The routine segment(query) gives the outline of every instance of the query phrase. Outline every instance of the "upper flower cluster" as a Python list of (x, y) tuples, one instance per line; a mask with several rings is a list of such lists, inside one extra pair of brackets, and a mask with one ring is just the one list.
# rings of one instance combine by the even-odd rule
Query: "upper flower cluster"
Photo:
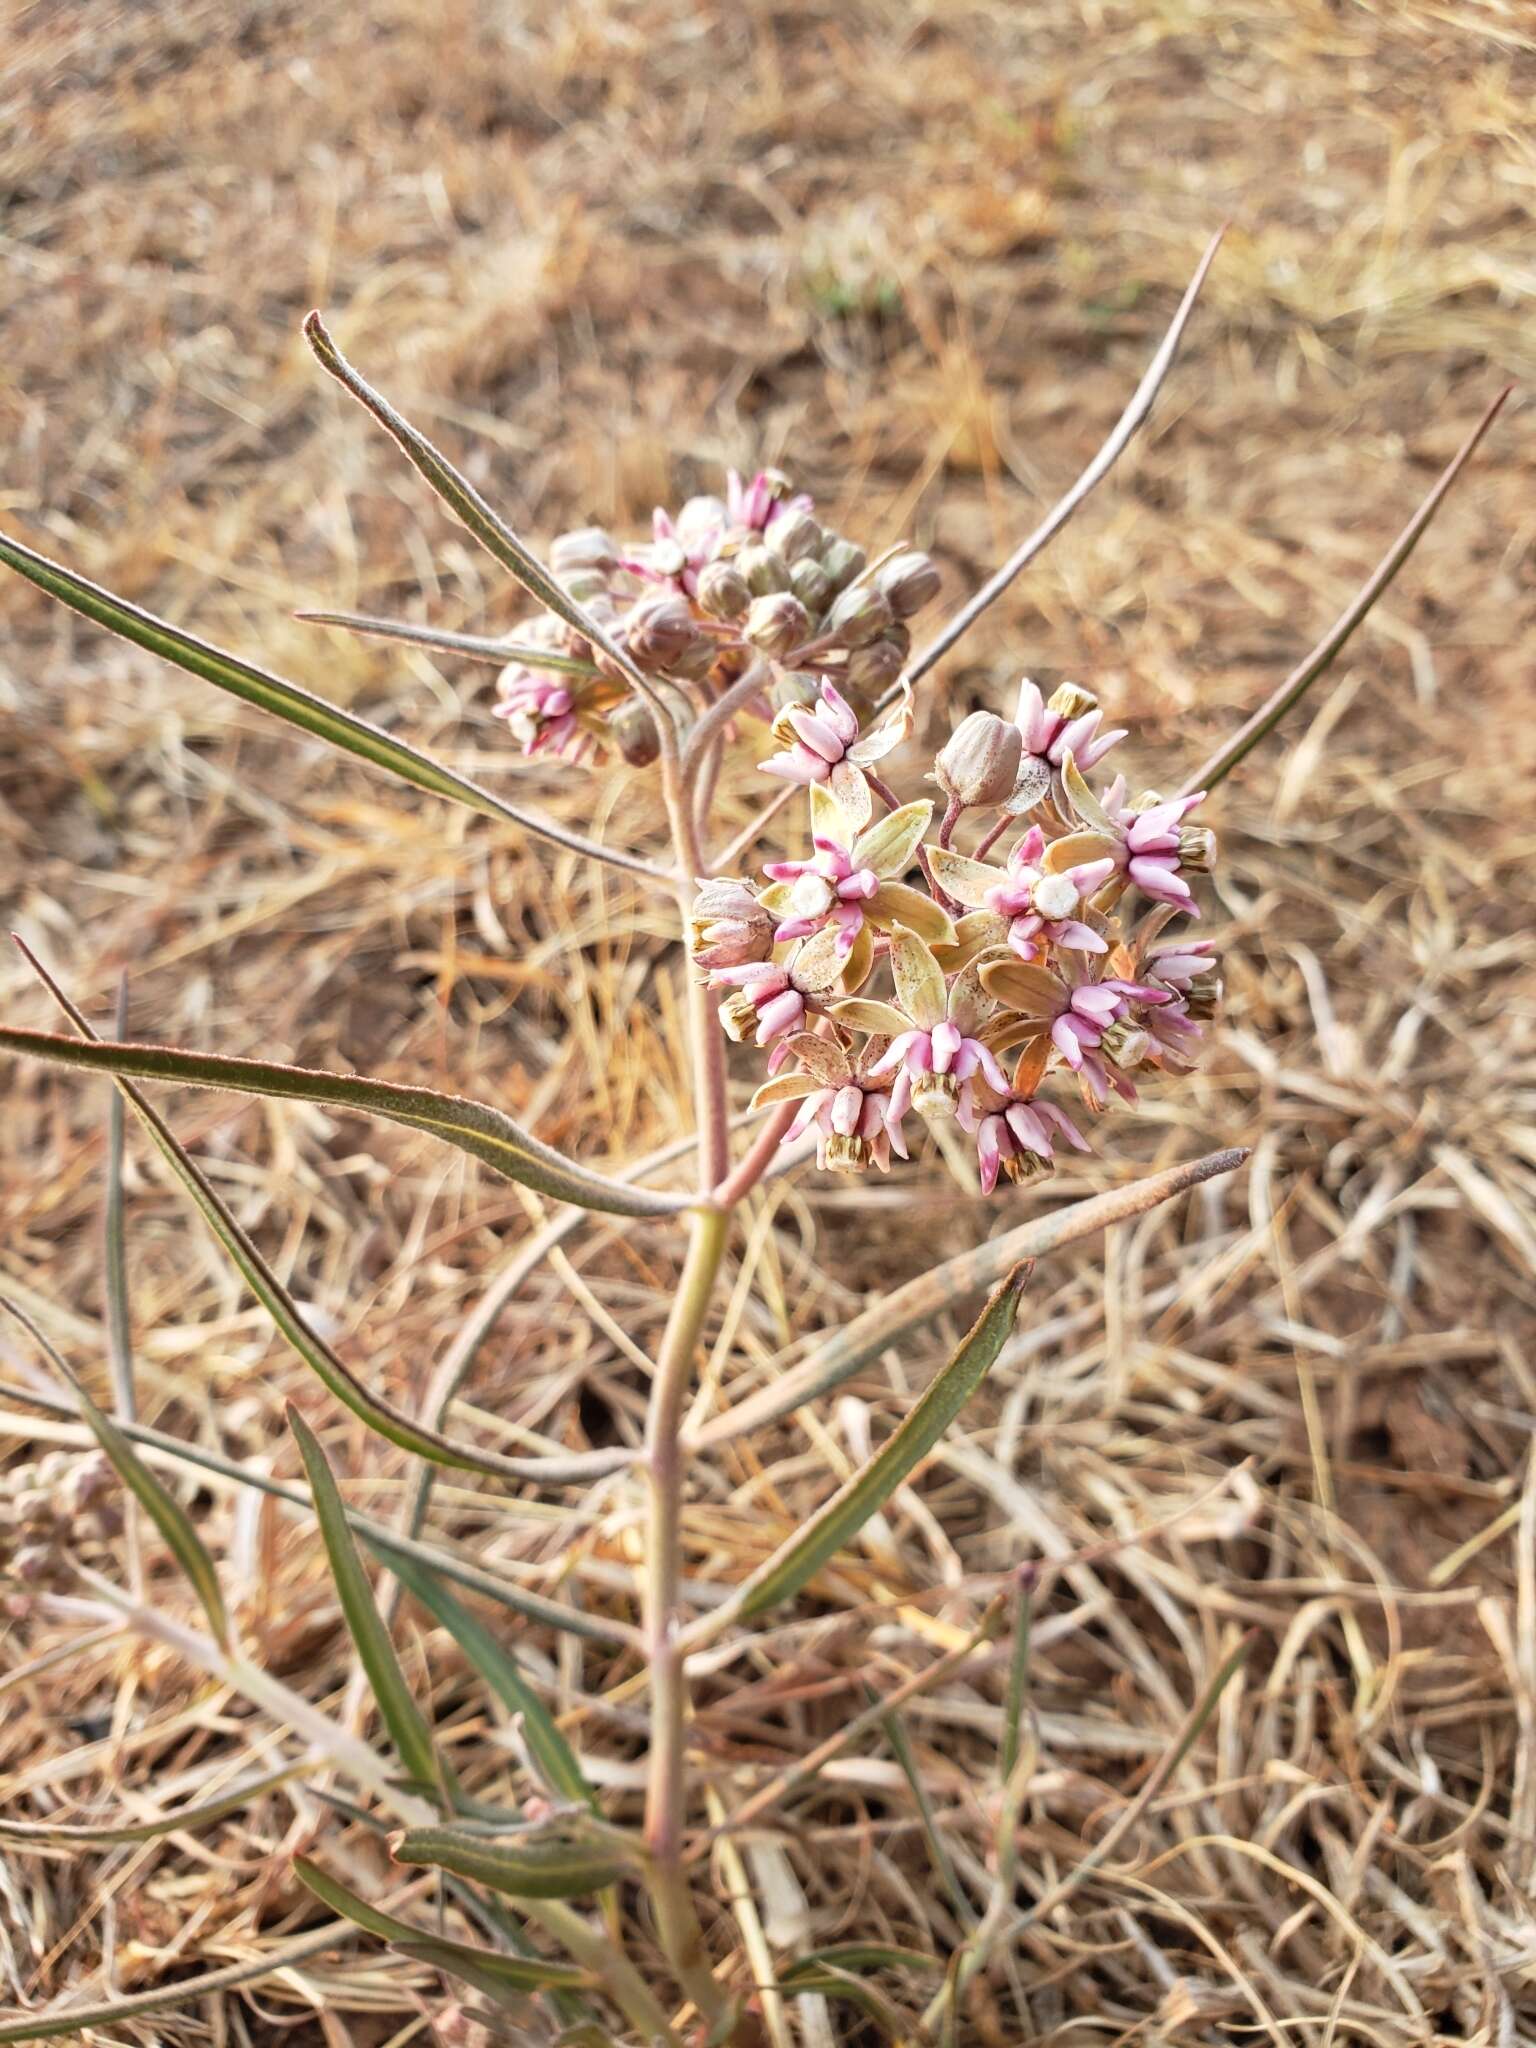
[[(724, 496), (696, 495), (674, 513), (657, 507), (649, 541), (621, 544), (600, 528), (561, 534), (549, 554), (553, 575), (645, 675), (703, 709), (758, 665), (765, 686), (754, 708), (787, 721), (776, 727), (798, 763), (791, 780), (824, 780), (845, 751), (839, 735), (850, 723), (855, 754), (860, 708), (899, 677), (911, 647), (909, 620), (938, 590), (938, 574), (927, 555), (901, 548), (870, 564), (864, 549), (814, 518), (811, 499), (776, 471), (762, 471), (748, 480), (729, 472)], [(609, 745), (634, 762), (655, 758), (654, 730), (611, 656), (559, 619), (543, 618), (513, 631), (521, 653), (499, 676), (497, 707), (528, 754), (553, 753), (578, 761)], [(880, 739), (863, 742), (864, 765), (879, 757)], [(820, 710), (809, 710), (824, 682), (835, 688)], [(549, 664), (530, 658), (529, 649), (549, 650)]]
[[(729, 1036), (769, 1048), (769, 1075), (753, 1104), (799, 1103), (785, 1142), (814, 1128), (822, 1165), (853, 1171), (907, 1157), (906, 1119), (954, 1120), (973, 1137), (982, 1188), (1049, 1172), (1058, 1143), (1087, 1149), (1076, 1123), (1041, 1091), (1056, 1078), (1071, 1081), (1090, 1113), (1117, 1097), (1135, 1102), (1137, 1075), (1187, 1071), (1220, 992), (1212, 942), (1163, 936), (1176, 913), (1198, 916), (1191, 880), (1214, 864), (1215, 836), (1186, 822), (1201, 796), (1129, 798), (1123, 776), (1097, 796), (1085, 777), (1126, 734), (1102, 728), (1102, 710), (1088, 691), (1066, 684), (1047, 699), (1026, 679), (1012, 720), (971, 713), (935, 760), (933, 777), (948, 802), (935, 837), (931, 799), (899, 804), (869, 768), (902, 737), (905, 725), (867, 735), (838, 689), (824, 679), (816, 702), (791, 707), (774, 727), (783, 749), (762, 766), (808, 790), (811, 852), (767, 865), (765, 886), (741, 880), (707, 884), (695, 909), (694, 960), (725, 997), (719, 1015)], [(995, 814), (970, 853), (952, 843), (968, 812)]]

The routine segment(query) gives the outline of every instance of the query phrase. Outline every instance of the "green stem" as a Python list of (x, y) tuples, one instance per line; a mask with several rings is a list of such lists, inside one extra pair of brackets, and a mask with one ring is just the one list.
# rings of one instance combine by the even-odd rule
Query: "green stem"
[(711, 2022), (723, 2011), (724, 2000), (709, 1970), (701, 1930), (683, 1868), (682, 1841), (686, 1812), (686, 1667), (680, 1640), (682, 1462), (681, 1426), (703, 1321), (713, 1294), (729, 1230), (729, 1213), (713, 1208), (693, 1211), (688, 1252), (659, 1354), (651, 1391), (646, 1440), (649, 1493), (644, 1624), (650, 1661), (651, 1721), (645, 1836), (654, 1865), (653, 1894), (661, 1943), (687, 1994)]

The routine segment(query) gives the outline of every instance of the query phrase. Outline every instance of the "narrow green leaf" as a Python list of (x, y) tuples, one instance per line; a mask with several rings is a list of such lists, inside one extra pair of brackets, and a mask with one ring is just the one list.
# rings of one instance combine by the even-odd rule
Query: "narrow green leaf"
[(1030, 1267), (1017, 1265), (1002, 1281), (961, 1345), (900, 1426), (865, 1467), (833, 1495), (802, 1530), (743, 1585), (737, 1612), (745, 1619), (793, 1596), (855, 1535), (937, 1443), (991, 1367), (1012, 1329)]
[(392, 1741), (409, 1777), (429, 1787), (442, 1783), (443, 1773), (429, 1728), (409, 1688), (391, 1640), (380, 1615), (330, 1465), (316, 1436), (290, 1403), (287, 1417), (300, 1449), (343, 1615)]
[(514, 1898), (558, 1899), (591, 1894), (634, 1872), (634, 1865), (606, 1843), (584, 1841), (567, 1829), (559, 1838), (510, 1842), (505, 1836), (477, 1834), (463, 1828), (422, 1826), (404, 1829), (391, 1838), (391, 1851), (400, 1863), (441, 1868)]
[(544, 648), (357, 613), (301, 609), (293, 615), (301, 622), (324, 625), (503, 665), (516, 662), (532, 668), (589, 679), (601, 674), (594, 664)]
[(664, 872), (639, 857), (593, 843), (546, 818), (522, 811), (419, 750), (309, 692), (204, 641), (135, 606), (1, 533), (0, 562), (94, 623), (272, 715), (429, 793), (460, 803), (484, 815), (508, 821), (574, 851), (655, 879), (666, 879)]
[[(127, 1288), (123, 1186), (124, 1138), (123, 1100), (119, 1089), (113, 1087), (108, 1104), (107, 1183), (104, 1223), (104, 1271), (109, 1343), (116, 1407), (119, 1420), (133, 1421), (136, 1413), (130, 1313)], [(118, 1037), (125, 1035), (127, 1011), (126, 982), (119, 981), (115, 1027)]]
[(96, 1847), (143, 1842), (214, 1823), (246, 1807), (256, 1798), (312, 1768), (301, 1762), (236, 1786), (220, 1797), (147, 1820), (99, 1823), (29, 1822), (0, 1818), (0, 1841), (23, 1850), (29, 1847)]
[(1004, 1707), (1003, 1728), (999, 1754), (999, 1774), (1005, 1786), (1012, 1777), (1020, 1752), (1020, 1732), (1029, 1685), (1034, 1588), (1033, 1568), (1027, 1567), (1020, 1573), (1016, 1592), (1011, 1652)]
[(814, 1995), (845, 2000), (860, 2007), (891, 2041), (905, 2042), (911, 2040), (913, 2023), (911, 2016), (902, 2012), (885, 1993), (852, 1972), (829, 1963), (814, 1965), (801, 1961), (780, 1977), (780, 1989), (790, 1995)]
[[(968, 1929), (975, 1925), (975, 1914), (970, 1901), (960, 1883), (948, 1848), (938, 1827), (924, 1777), (918, 1765), (899, 1712), (892, 1710), (883, 1715), (881, 1725), (887, 1741), (907, 1781), (917, 1807), (931, 1865), (947, 1893), (961, 1926)], [(878, 1702), (878, 1696), (866, 1687), (866, 1696), (873, 1705)]]
[[(385, 1439), (431, 1462), (515, 1480), (528, 1478), (531, 1460), (508, 1459), (459, 1442), (418, 1422), (367, 1387), (307, 1323), (299, 1307), (175, 1135), (132, 1082), (118, 1076), (114, 1097), (125, 1096), (207, 1223), (285, 1339), (334, 1396)], [(89, 1022), (23, 940), (16, 939), (19, 949), (68, 1017), (87, 1040), (98, 1042)]]
[(306, 1887), (327, 1907), (368, 1932), (482, 1988), (481, 1978), (468, 1972), (486, 1973), (502, 1986), (531, 1992), (555, 1988), (580, 1989), (592, 1982), (585, 1971), (568, 1964), (504, 1954), (437, 1936), (376, 1908), (303, 1856), (294, 1858), (294, 1871)]
[(826, 1966), (854, 1973), (871, 1970), (938, 1972), (943, 1966), (938, 1958), (926, 1952), (895, 1946), (856, 1942), (847, 1942), (826, 1945), (808, 1952), (780, 1973), (781, 1984), (787, 1984), (800, 1972)]
[(520, 1716), (529, 1751), (550, 1788), (568, 1801), (598, 1810), (597, 1795), (584, 1775), (575, 1754), (547, 1707), (524, 1677), (512, 1655), (482, 1621), (450, 1594), (430, 1570), (397, 1555), (385, 1559), (388, 1568), (452, 1636), (492, 1691), (512, 1713)]
[(55, 1349), (17, 1306), (0, 1296), (0, 1303), (31, 1333), (70, 1384), (84, 1418), (123, 1483), (140, 1503), (201, 1602), (216, 1642), (225, 1650), (231, 1647), (232, 1631), (214, 1563), (184, 1508), (143, 1461), (125, 1434), (91, 1399)]
[(13, 1027), (0, 1026), (0, 1049), (94, 1071), (321, 1103), (424, 1130), (547, 1196), (587, 1208), (631, 1216), (672, 1214), (687, 1206), (692, 1197), (636, 1188), (591, 1172), (531, 1136), (493, 1106), (411, 1085), (153, 1045), (124, 1044), (98, 1039), (89, 1042)]
[(394, 440), (438, 496), (487, 551), (545, 608), (572, 626), (594, 646), (602, 649), (647, 698), (654, 694), (628, 654), (580, 604), (573, 599), (464, 476), (370, 384), (341, 354), (318, 312), (313, 310), (303, 322), (303, 331), (321, 365), (355, 397)]

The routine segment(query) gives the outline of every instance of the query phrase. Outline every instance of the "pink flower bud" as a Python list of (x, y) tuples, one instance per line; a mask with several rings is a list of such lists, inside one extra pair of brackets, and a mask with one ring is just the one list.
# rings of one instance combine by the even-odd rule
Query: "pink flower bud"
[(902, 619), (912, 616), (937, 595), (940, 587), (939, 572), (929, 555), (918, 551), (907, 551), (893, 557), (878, 570), (876, 580), (879, 588), (889, 601), (895, 616)]
[(804, 604), (788, 590), (755, 597), (742, 630), (744, 638), (761, 651), (771, 656), (785, 655), (808, 638), (809, 618)]
[(934, 762), (934, 778), (945, 795), (965, 808), (994, 806), (1008, 800), (1017, 784), (1022, 748), (1022, 736), (1017, 726), (988, 711), (975, 711), (962, 721)]

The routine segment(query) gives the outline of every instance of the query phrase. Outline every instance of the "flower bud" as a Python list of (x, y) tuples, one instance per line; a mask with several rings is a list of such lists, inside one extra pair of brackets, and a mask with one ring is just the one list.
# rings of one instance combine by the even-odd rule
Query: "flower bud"
[(963, 719), (934, 763), (934, 779), (947, 797), (966, 808), (991, 806), (1005, 802), (1012, 794), (1018, 780), (1023, 738), (1017, 726), (988, 711), (975, 711)]
[(790, 592), (783, 591), (755, 597), (742, 629), (744, 637), (762, 652), (772, 656), (784, 655), (804, 641), (809, 634), (809, 618), (805, 606)]
[(1184, 827), (1178, 831), (1178, 854), (1180, 867), (1191, 872), (1206, 873), (1212, 871), (1217, 858), (1217, 838), (1213, 831), (1205, 827)]
[(782, 560), (791, 565), (802, 559), (817, 554), (822, 543), (822, 531), (816, 520), (803, 510), (785, 511), (771, 522), (768, 535), (772, 548)]
[(651, 711), (637, 698), (632, 697), (611, 711), (607, 720), (608, 734), (615, 749), (624, 761), (633, 767), (646, 767), (655, 762), (660, 755), (660, 739)]
[(716, 619), (733, 621), (745, 616), (753, 594), (737, 563), (722, 558), (708, 564), (699, 574), (697, 588), (698, 603), (705, 613)]
[(845, 667), (849, 686), (875, 693), (881, 692), (898, 679), (904, 666), (909, 645), (895, 629), (891, 629), (866, 646), (850, 650)]
[(841, 644), (851, 648), (862, 647), (879, 638), (893, 622), (893, 613), (888, 598), (870, 583), (861, 583), (844, 590), (833, 605), (826, 619), (826, 630)]
[(772, 701), (778, 712), (772, 726), (773, 735), (785, 745), (793, 745), (796, 735), (792, 727), (786, 727), (781, 733), (782, 713), (794, 706), (816, 707), (819, 702), (821, 691), (821, 676), (815, 672), (800, 670), (782, 670), (776, 676), (772, 691)]
[(775, 550), (764, 545), (754, 544), (741, 549), (735, 558), (736, 567), (753, 595), (758, 596), (787, 591), (790, 586), (788, 566)]
[(747, 882), (733, 878), (723, 878), (702, 883), (690, 909), (689, 926), (690, 955), (696, 965), (706, 970), (743, 965), (770, 958), (774, 921)]
[(1097, 708), (1100, 700), (1093, 693), (1075, 682), (1062, 682), (1047, 700), (1046, 708), (1068, 723)]
[(790, 570), (790, 589), (811, 614), (819, 614), (828, 606), (834, 594), (830, 577), (819, 562), (808, 556), (792, 562)]
[(940, 587), (939, 571), (929, 556), (919, 551), (904, 551), (885, 563), (877, 572), (876, 582), (899, 619), (913, 615), (937, 595)]
[(625, 635), (628, 648), (638, 662), (650, 668), (669, 670), (689, 654), (703, 637), (686, 601), (670, 593), (662, 593), (638, 600), (628, 616)]
[(841, 591), (865, 568), (867, 560), (866, 550), (839, 536), (834, 536), (821, 550), (820, 559), (831, 580), (834, 590)]
[(607, 532), (597, 527), (589, 527), (560, 534), (551, 545), (549, 565), (557, 577), (584, 570), (608, 571), (616, 568), (619, 558), (616, 544)]

